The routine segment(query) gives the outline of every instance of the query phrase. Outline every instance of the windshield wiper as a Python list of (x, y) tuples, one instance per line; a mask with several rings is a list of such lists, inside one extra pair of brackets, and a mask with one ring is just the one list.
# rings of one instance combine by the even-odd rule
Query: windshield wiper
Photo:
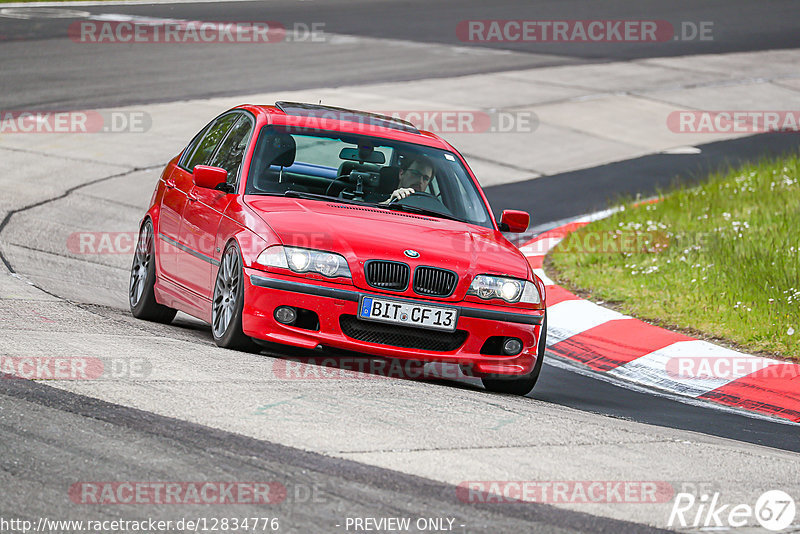
[(391, 210), (408, 212), (423, 215), (431, 216), (453, 220), (460, 222), (467, 222), (467, 221), (450, 214), (428, 209), (402, 204), (392, 203), (394, 204), (378, 204), (378, 206)]
[(282, 196), (293, 198), (298, 198), (316, 200), (331, 201), (341, 203), (373, 206), (374, 204), (336, 197), (292, 190), (287, 190)]
[(460, 222), (468, 222), (465, 220), (457, 217), (453, 215), (433, 210), (402, 204), (380, 204), (365, 202), (318, 194), (291, 190), (289, 190), (282, 194), (286, 197), (328, 201), (363, 206), (378, 207), (395, 211), (401, 211), (453, 220)]

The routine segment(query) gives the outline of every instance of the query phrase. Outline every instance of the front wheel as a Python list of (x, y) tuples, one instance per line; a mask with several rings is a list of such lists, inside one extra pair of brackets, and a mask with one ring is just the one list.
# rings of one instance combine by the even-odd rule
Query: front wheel
[(135, 318), (169, 324), (177, 314), (176, 310), (160, 304), (155, 300), (154, 288), (156, 276), (155, 269), (155, 254), (154, 235), (152, 222), (148, 219), (141, 227), (131, 269), (129, 285), (129, 300), (130, 310)]
[(495, 376), (482, 378), (482, 383), (487, 390), (496, 393), (503, 393), (523, 396), (528, 394), (535, 386), (539, 377), (543, 363), (546, 344), (547, 326), (547, 316), (545, 315), (541, 329), (537, 353), (537, 359), (531, 373), (525, 376), (512, 378), (508, 377)]
[(214, 289), (212, 305), (212, 333), (215, 343), (220, 347), (251, 352), (259, 352), (260, 348), (242, 331), (242, 318), (244, 302), (244, 285), (243, 272), (240, 252), (236, 244), (232, 243), (227, 246), (221, 259)]

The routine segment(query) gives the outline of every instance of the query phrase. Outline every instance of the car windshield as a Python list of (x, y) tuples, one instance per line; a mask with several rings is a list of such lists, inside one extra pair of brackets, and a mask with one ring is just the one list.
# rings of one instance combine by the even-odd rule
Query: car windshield
[[(361, 203), (462, 221), (491, 228), (492, 224), (486, 205), (459, 158), (451, 152), (425, 146), (369, 136), (327, 131), (266, 126), (260, 131), (248, 174), (246, 194), (290, 195), (307, 198)], [(390, 199), (396, 190), (404, 190), (402, 199)]]

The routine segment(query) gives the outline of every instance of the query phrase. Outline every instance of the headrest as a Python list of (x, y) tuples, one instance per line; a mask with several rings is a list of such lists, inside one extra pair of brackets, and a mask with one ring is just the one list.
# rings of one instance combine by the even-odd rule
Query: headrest
[(400, 168), (388, 166), (380, 168), (380, 179), (377, 192), (386, 194), (390, 194), (396, 190), (399, 184), (399, 176)]
[(344, 161), (340, 166), (337, 172), (337, 177), (348, 176), (356, 166), (358, 162), (348, 161)]
[(268, 144), (265, 150), (266, 155), (265, 160), (268, 165), (274, 165), (284, 167), (289, 167), (294, 163), (296, 152), (296, 143), (292, 136), (288, 134), (276, 134), (269, 138)]

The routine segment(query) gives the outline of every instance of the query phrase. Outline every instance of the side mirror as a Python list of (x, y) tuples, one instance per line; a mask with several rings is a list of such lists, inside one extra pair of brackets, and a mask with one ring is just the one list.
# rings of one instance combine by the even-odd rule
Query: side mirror
[(198, 165), (194, 167), (193, 174), (193, 181), (196, 186), (209, 189), (215, 189), (222, 183), (226, 183), (228, 172), (221, 168), (202, 165)]
[(527, 212), (515, 210), (504, 210), (501, 215), (500, 228), (501, 231), (518, 233), (525, 232), (528, 228), (530, 221), (530, 216)]

